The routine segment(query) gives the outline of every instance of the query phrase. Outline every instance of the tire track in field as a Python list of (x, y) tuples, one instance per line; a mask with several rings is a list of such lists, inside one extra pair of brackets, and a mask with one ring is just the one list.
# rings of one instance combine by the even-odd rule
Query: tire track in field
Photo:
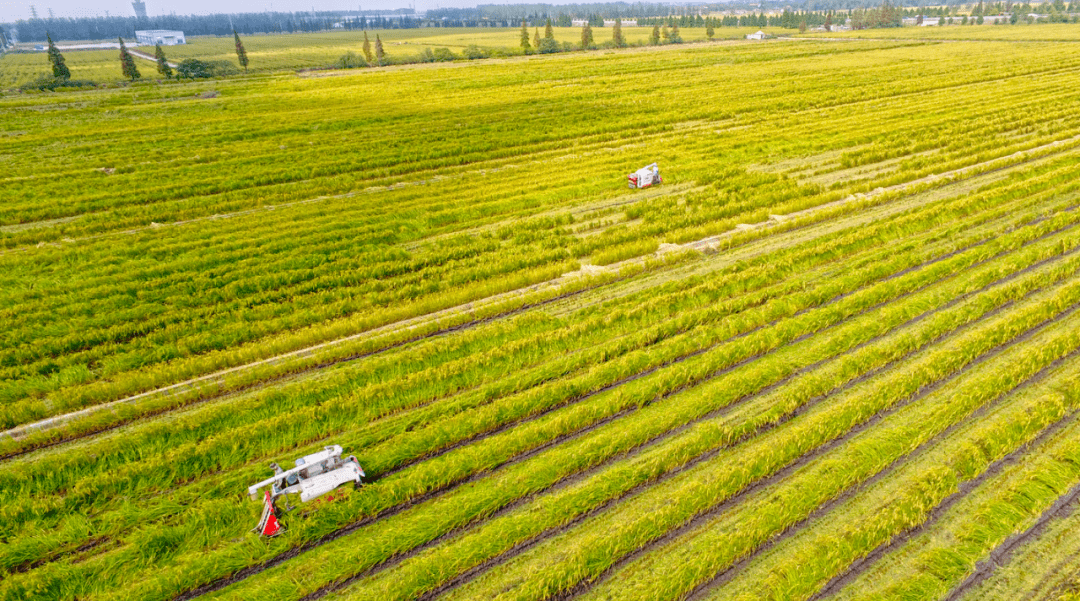
[[(1044, 572), (1040, 580), (1032, 589), (1028, 591), (1020, 601), (1031, 601), (1037, 597), (1048, 598), (1052, 594), (1061, 592), (1062, 587), (1066, 586), (1067, 580), (1059, 580), (1055, 585), (1051, 582), (1058, 577), (1060, 573), (1071, 565), (1075, 563), (1080, 556), (1080, 550), (1077, 550), (1056, 562), (1052, 568)], [(1067, 511), (1068, 515), (1060, 516), (1063, 519), (1067, 519), (1075, 513), (1076, 507), (1070, 506)], [(1007, 561), (1011, 560), (1011, 558), (1004, 560)]]
[(979, 584), (993, 574), (997, 567), (1008, 561), (1015, 550), (1030, 540), (1039, 536), (1052, 520), (1067, 517), (1075, 508), (1071, 507), (1080, 497), (1080, 482), (1061, 496), (1047, 509), (1040, 516), (1033, 525), (1021, 533), (1013, 534), (995, 548), (984, 560), (977, 563), (974, 572), (948, 594), (944, 601), (958, 601), (966, 592)]
[(78, 555), (101, 546), (114, 540), (113, 538), (106, 536), (93, 538), (83, 544), (71, 549), (63, 549), (52, 553), (42, 558), (27, 561), (9, 568), (10, 573), (24, 573), (40, 567), (46, 564), (57, 561), (66, 557)]
[[(492, 514), (485, 517), (485, 521), (495, 518), (525, 504), (541, 494), (562, 488), (597, 472), (616, 460), (635, 455), (678, 434), (696, 423), (731, 412), (754, 398), (767, 393), (799, 375), (843, 355), (851, 353), (878, 340), (881, 337), (875, 337), (856, 346), (841, 354), (821, 360), (803, 368), (784, 378), (754, 393), (648, 440), (583, 471), (568, 476), (543, 489), (514, 501)], [(443, 490), (435, 490), (419, 501), (425, 501), (468, 483), (485, 477), (493, 471), (519, 463), (537, 454), (541, 451), (561, 443), (578, 438), (602, 425), (632, 412), (624, 410), (586, 428), (570, 433), (524, 453), (517, 455), (502, 463), (488, 468), (483, 472), (471, 475), (460, 481), (451, 484)], [(405, 553), (396, 556), (372, 567), (360, 574), (333, 585), (329, 589), (317, 591), (303, 599), (316, 599), (359, 578), (387, 569), (436, 544), (472, 527), (474, 522), (446, 533)], [(918, 322), (934, 314), (946, 309), (986, 290), (1004, 283), (1041, 266), (1066, 256), (1062, 254), (1043, 260), (988, 284), (982, 288), (951, 300), (937, 309), (923, 313), (892, 329), (890, 333)], [(707, 456), (712, 456), (729, 446), (733, 446), (775, 428), (805, 412), (829, 395), (822, 395), (811, 400), (806, 404), (779, 418), (776, 422), (764, 425), (760, 428), (743, 436), (726, 447), (722, 447), (708, 452)], [(485, 569), (509, 559), (508, 553), (515, 555), (557, 533), (549, 531), (522, 544), (523, 548), (511, 550), (485, 563)], [(599, 512), (639, 490), (656, 484), (658, 479), (638, 486), (560, 528), (565, 529), (589, 516)], [(938, 338), (948, 337), (968, 328), (982, 320), (993, 316), (1011, 305), (1016, 301), (1010, 301), (989, 312), (976, 321), (944, 334)], [(891, 363), (872, 370), (845, 384), (837, 390), (852, 386), (887, 368), (902, 358)], [(708, 458), (700, 456), (661, 479), (666, 479)], [(395, 510), (392, 514), (373, 516), (375, 518), (361, 525), (367, 525), (378, 519), (384, 519), (400, 512)], [(657, 401), (681, 391), (684, 387), (666, 394)], [(1080, 246), (1066, 253), (1071, 254), (1080, 251)], [(1039, 290), (1034, 290), (1026, 294), (1023, 299)], [(904, 357), (920, 351), (916, 348)], [(409, 503), (410, 508), (417, 503)], [(440, 594), (450, 587), (440, 590)]]
[[(803, 519), (793, 524), (714, 577), (714, 579), (695, 588), (686, 601), (703, 601), (711, 591), (729, 582), (754, 559), (782, 542), (797, 535), (813, 522), (841, 504), (926, 453), (931, 447), (940, 443), (962, 426), (973, 422), (1006, 401), (1008, 397), (1045, 379), (1049, 373), (1067, 361), (1080, 356), (1080, 350), (1074, 350), (1048, 364), (1033, 375), (978, 409), (910, 452), (896, 459), (869, 479), (850, 488), (839, 496), (824, 503)], [(948, 509), (1006, 466), (1017, 462), (1022, 456), (1060, 430), (1080, 414), (1080, 410), (1073, 410), (1058, 420), (1047, 425), (1036, 437), (989, 464), (984, 471), (977, 476), (960, 484), (957, 491), (947, 497), (930, 511), (926, 521), (914, 528), (892, 537), (889, 542), (876, 548), (868, 555), (857, 560), (806, 601), (816, 601), (830, 596), (857, 577), (881, 557), (899, 547), (937, 521)]]
[(1040, 331), (1075, 313), (1080, 307), (1077, 305), (1029, 329), (1021, 335), (982, 354), (955, 372), (882, 410), (843, 434), (813, 449), (766, 478), (756, 481), (723, 502), (696, 515), (686, 523), (663, 534), (624, 556), (590, 580), (580, 582), (569, 590), (551, 597), (562, 601), (576, 598), (589, 591), (596, 585), (609, 579), (620, 569), (644, 554), (656, 549), (695, 529), (731, 508), (750, 493), (780, 482), (818, 457), (832, 450), (901, 409), (937, 390), (985, 362), (998, 356), (1006, 350), (1029, 339)]

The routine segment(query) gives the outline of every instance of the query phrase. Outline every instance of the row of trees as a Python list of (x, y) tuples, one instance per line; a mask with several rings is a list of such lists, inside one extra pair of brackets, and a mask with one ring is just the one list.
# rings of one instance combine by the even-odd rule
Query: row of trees
[[(42, 78), (30, 86), (42, 89), (50, 89), (66, 85), (84, 85), (90, 82), (72, 82), (71, 73), (62, 54), (47, 32), (46, 39), (48, 45), (47, 56), (52, 72), (52, 77)], [(208, 77), (216, 74), (213, 64), (195, 59), (186, 59), (178, 65), (176, 78), (189, 78)], [(139, 80), (142, 76), (136, 63), (135, 58), (127, 48), (122, 37), (118, 37), (120, 53), (119, 57), (122, 75), (132, 81)], [(158, 44), (155, 48), (155, 60), (158, 73), (165, 78), (172, 78), (175, 74), (165, 55), (163, 48)], [(234, 31), (235, 46), (238, 62), (246, 71), (250, 62), (238, 33)], [(381, 54), (381, 42), (378, 48)], [(365, 48), (367, 46), (365, 33)]]
[[(344, 55), (335, 63), (334, 67), (347, 69), (374, 66), (380, 66), (389, 64), (382, 42), (378, 34), (376, 34), (376, 40), (373, 48), (368, 37), (367, 32), (364, 32), (364, 41), (362, 47), (362, 56), (352, 52), (349, 52)], [(434, 53), (433, 60), (428, 62), (434, 62)], [(429, 48), (427, 52), (431, 52)]]
[[(779, 15), (768, 15), (761, 13), (738, 16), (731, 15), (720, 17), (675, 17), (638, 19), (639, 25), (657, 25), (671, 27), (706, 28), (707, 30), (719, 27), (778, 27), (792, 29), (798, 28), (800, 25), (823, 26), (837, 23), (838, 16), (831, 12), (790, 11), (786, 9)], [(840, 23), (845, 19), (840, 18)]]
[[(336, 29), (357, 30), (414, 28), (423, 26), (468, 27), (511, 27), (524, 20), (531, 25), (546, 21), (562, 27), (570, 27), (575, 16), (587, 19), (591, 27), (601, 27), (605, 19), (636, 17), (639, 24), (687, 27), (777, 27), (794, 28), (802, 24), (813, 26), (824, 25), (826, 15), (845, 10), (851, 18), (858, 11), (872, 22), (895, 23), (894, 12), (904, 16), (960, 16), (961, 3), (928, 8), (918, 7), (902, 8), (898, 5), (868, 7), (866, 0), (806, 0), (804, 10), (786, 9), (779, 15), (765, 15), (757, 1), (752, 6), (755, 11), (743, 16), (706, 17), (686, 12), (686, 8), (660, 4), (626, 3), (552, 5), (487, 5), (466, 9), (445, 8), (428, 11), (423, 19), (411, 14), (326, 13), (260, 13), (177, 16), (173, 15), (149, 18), (121, 17), (103, 17), (68, 19), (40, 18), (18, 21), (13, 29), (21, 41), (41, 41), (49, 33), (60, 39), (107, 39), (120, 36), (130, 36), (138, 29), (181, 29), (188, 35), (227, 35), (233, 31), (248, 34), (260, 32), (273, 33), (312, 32)], [(1015, 4), (1011, 1), (984, 3), (980, 0), (970, 11), (971, 16), (1004, 14), (1018, 11), (1022, 15), (1037, 12), (1063, 15), (1080, 11), (1080, 0), (1055, 0), (1038, 4)], [(716, 6), (720, 10), (734, 10), (740, 3)], [(0, 27), (0, 47), (5, 44), (5, 34)], [(911, 6), (915, 0), (900, 0)], [(710, 8), (694, 6), (698, 11)], [(672, 11), (685, 11), (677, 16)]]

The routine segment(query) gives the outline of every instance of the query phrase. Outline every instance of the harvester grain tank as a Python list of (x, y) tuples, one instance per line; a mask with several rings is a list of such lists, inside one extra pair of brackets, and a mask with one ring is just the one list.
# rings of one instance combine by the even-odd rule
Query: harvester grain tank
[(662, 181), (657, 163), (653, 163), (628, 175), (629, 188), (634, 189), (648, 188), (648, 187), (662, 183)]
[(274, 462), (270, 466), (275, 472), (273, 476), (249, 487), (248, 493), (252, 500), (257, 500), (260, 488), (269, 487), (263, 494), (263, 511), (259, 523), (255, 529), (262, 536), (275, 536), (284, 530), (279, 522), (275, 502), (280, 496), (285, 496), (287, 502), (290, 495), (299, 494), (301, 502), (306, 502), (327, 493), (348, 482), (353, 482), (355, 486), (359, 486), (365, 474), (355, 456), (342, 458), (342, 447), (338, 445), (331, 445), (318, 452), (295, 460), (295, 468), (284, 470)]

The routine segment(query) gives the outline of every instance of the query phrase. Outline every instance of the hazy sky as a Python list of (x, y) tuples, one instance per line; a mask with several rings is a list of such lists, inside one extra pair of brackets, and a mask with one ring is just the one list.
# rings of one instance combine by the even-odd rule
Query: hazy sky
[[(477, 6), (477, 0), (368, 0), (357, 3), (350, 0), (243, 0), (230, 4), (214, 0), (146, 0), (148, 16), (170, 14), (202, 14), (226, 12), (238, 13), (271, 10), (287, 12), (292, 11), (364, 9), (391, 9), (413, 5), (419, 11), (443, 7), (458, 7)], [(129, 0), (0, 0), (0, 22), (10, 22), (31, 17), (30, 6), (34, 6), (39, 17), (45, 18), (49, 16), (49, 8), (58, 17), (103, 16), (107, 13), (114, 16), (135, 16)], [(483, 0), (483, 4), (500, 4), (503, 0)], [(550, 3), (559, 3), (558, 0), (546, 0)]]

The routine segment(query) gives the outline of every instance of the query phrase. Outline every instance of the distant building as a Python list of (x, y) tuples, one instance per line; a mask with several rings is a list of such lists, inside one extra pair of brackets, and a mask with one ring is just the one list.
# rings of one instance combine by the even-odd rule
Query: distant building
[(575, 27), (583, 27), (588, 24), (588, 20), (586, 19), (573, 19), (572, 22), (572, 26)]
[(760, 30), (754, 33), (746, 35), (746, 40), (760, 40), (765, 39), (766, 35), (762, 30)]
[(143, 19), (147, 19), (146, 5), (144, 1), (140, 0), (134, 0), (132, 3), (137, 18)]
[(940, 17), (922, 17), (921, 23), (917, 17), (908, 17), (902, 19), (902, 26), (939, 26)]
[(141, 45), (147, 45), (151, 46), (156, 45), (170, 46), (184, 44), (186, 43), (183, 31), (163, 30), (138, 30), (135, 32), (137, 41)]
[[(636, 27), (637, 23), (636, 19), (626, 19), (621, 21), (621, 26), (626, 27)], [(615, 24), (615, 20), (610, 20), (604, 19), (604, 27), (613, 27)]]

